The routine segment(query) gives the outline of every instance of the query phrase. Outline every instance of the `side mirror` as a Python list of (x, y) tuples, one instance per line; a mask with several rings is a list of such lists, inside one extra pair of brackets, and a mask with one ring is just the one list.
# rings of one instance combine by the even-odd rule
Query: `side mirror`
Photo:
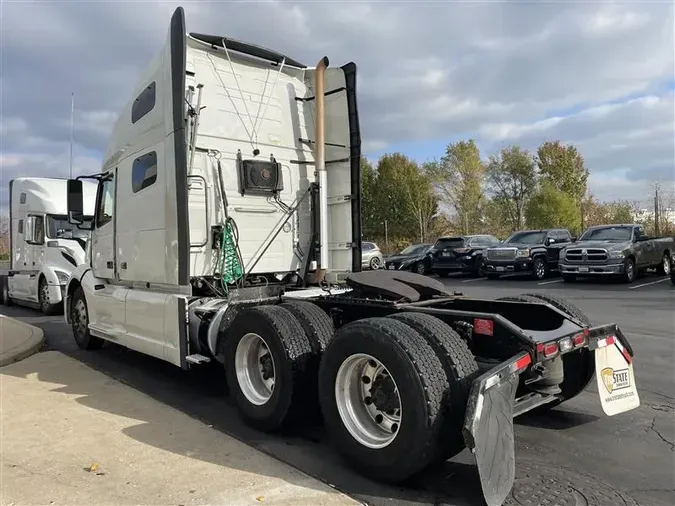
[(83, 200), (83, 188), (82, 181), (78, 179), (69, 179), (67, 182), (67, 205), (68, 219), (69, 223), (77, 225), (80, 228), (91, 228), (89, 227), (81, 227), (84, 223)]
[(577, 237), (576, 236), (572, 236), (571, 238), (571, 242), (575, 242), (577, 241)]

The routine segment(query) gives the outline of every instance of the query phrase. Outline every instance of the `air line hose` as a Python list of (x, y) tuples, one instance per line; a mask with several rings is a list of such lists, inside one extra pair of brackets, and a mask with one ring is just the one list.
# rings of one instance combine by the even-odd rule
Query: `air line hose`
[(239, 249), (238, 242), (239, 238), (238, 231), (236, 224), (229, 216), (226, 220), (222, 235), (217, 268), (220, 275), (222, 288), (227, 294), (229, 285), (243, 279), (244, 275), (243, 263)]

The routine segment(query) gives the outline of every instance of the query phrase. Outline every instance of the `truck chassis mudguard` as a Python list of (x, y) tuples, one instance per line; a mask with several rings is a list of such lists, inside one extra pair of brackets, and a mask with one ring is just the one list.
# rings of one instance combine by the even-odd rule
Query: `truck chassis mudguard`
[[(467, 407), (463, 429), (463, 435), (466, 445), (474, 456), (478, 470), (484, 498), (488, 506), (502, 506), (512, 488), (515, 478), (515, 447), (513, 423), (515, 398), (520, 374), (532, 364), (532, 357), (528, 352), (524, 351), (484, 373), (473, 382)], [(588, 340), (585, 346), (592, 352), (602, 347), (615, 344), (629, 364), (632, 359), (633, 351), (625, 336), (614, 323), (587, 329)]]

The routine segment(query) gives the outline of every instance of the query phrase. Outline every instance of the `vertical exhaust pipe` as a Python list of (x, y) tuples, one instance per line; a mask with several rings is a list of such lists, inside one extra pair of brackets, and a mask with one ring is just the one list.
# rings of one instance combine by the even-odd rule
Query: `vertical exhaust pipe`
[(328, 58), (324, 56), (316, 65), (315, 74), (315, 95), (316, 111), (315, 126), (316, 130), (315, 135), (315, 164), (319, 188), (319, 220), (320, 264), (320, 268), (324, 273), (329, 268), (328, 261), (328, 199), (327, 176), (325, 161), (325, 124), (324, 105), (325, 83), (325, 71), (329, 64)]

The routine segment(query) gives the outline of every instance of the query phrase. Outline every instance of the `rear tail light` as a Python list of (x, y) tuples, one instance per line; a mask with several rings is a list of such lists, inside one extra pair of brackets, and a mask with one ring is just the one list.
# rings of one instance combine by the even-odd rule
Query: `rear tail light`
[(471, 248), (456, 248), (453, 250), (457, 253), (462, 254), (469, 253), (471, 250)]
[(541, 344), (537, 345), (537, 352), (543, 355), (543, 357), (548, 359), (553, 357), (557, 354), (559, 350), (557, 341), (551, 343)]

